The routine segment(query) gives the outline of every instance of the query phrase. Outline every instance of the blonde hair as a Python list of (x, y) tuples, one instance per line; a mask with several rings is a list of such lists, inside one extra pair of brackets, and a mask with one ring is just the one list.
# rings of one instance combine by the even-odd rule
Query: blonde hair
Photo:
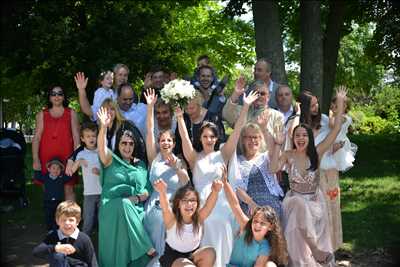
[(117, 131), (122, 125), (125, 119), (123, 117), (120, 111), (117, 103), (110, 98), (107, 98), (102, 102), (101, 107), (107, 108), (108, 107), (112, 108), (115, 112), (115, 118), (113, 124), (114, 126), (115, 124), (115, 131)]
[(195, 94), (194, 98), (190, 101), (192, 101), (196, 104), (201, 107), (202, 106), (204, 102), (204, 98), (201, 93), (201, 92), (197, 90), (196, 89)]
[(259, 125), (253, 122), (249, 122), (242, 128), (240, 136), (238, 145), (238, 149), (240, 154), (245, 154), (245, 148), (243, 144), (244, 142), (244, 137), (248, 129), (252, 129), (256, 131), (261, 137), (261, 141), (260, 139), (261, 144), (260, 148), (261, 148), (260, 152), (265, 152), (267, 148), (266, 145), (266, 141), (264, 137), (263, 133)]
[(67, 217), (75, 217), (77, 220), (79, 222), (81, 218), (81, 209), (79, 205), (75, 202), (70, 200), (68, 200), (60, 203), (57, 207), (55, 215), (56, 220), (57, 220), (63, 215), (65, 215)]

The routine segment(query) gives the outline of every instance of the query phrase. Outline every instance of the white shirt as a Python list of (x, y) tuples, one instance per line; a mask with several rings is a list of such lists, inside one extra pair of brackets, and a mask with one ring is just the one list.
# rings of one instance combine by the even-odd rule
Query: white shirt
[(100, 171), (100, 163), (98, 155), (98, 149), (92, 150), (85, 148), (81, 151), (77, 153), (76, 160), (82, 159), (87, 161), (87, 167), (81, 165), (83, 180), (84, 191), (83, 194), (86, 195), (100, 195), (102, 191), (102, 188), (100, 183), (100, 179), (99, 175), (93, 173), (93, 168), (97, 168), (98, 171)]
[(72, 238), (76, 240), (77, 240), (80, 230), (79, 232), (79, 228), (76, 228), (74, 232), (69, 236), (64, 235), (60, 229), (57, 230), (57, 234), (60, 241), (61, 240), (65, 238)]
[(290, 116), (292, 115), (293, 111), (293, 106), (291, 105), (289, 110), (286, 112), (285, 112), (280, 109), (278, 109), (280, 113), (281, 112), (283, 114), (284, 118), (284, 123), (285, 125), (287, 121)]
[(132, 121), (135, 125), (140, 131), (144, 139), (146, 135), (146, 123), (147, 105), (146, 105), (142, 103), (137, 103), (139, 104), (132, 104), (131, 108), (127, 111), (124, 111), (120, 109), (121, 114), (123, 115), (125, 119)]
[(102, 104), (105, 99), (110, 98), (114, 101), (117, 99), (117, 95), (115, 91), (112, 89), (106, 89), (101, 87), (96, 90), (94, 95), (93, 104), (91, 107), (93, 115), (92, 121), (93, 119), (93, 121), (97, 120), (97, 113), (100, 108)]
[(198, 233), (194, 233), (193, 224), (183, 224), (181, 231), (178, 235), (176, 225), (177, 225), (176, 221), (171, 228), (166, 230), (166, 241), (170, 247), (179, 252), (184, 253), (191, 252), (199, 247), (202, 235), (202, 227), (203, 226), (199, 225)]

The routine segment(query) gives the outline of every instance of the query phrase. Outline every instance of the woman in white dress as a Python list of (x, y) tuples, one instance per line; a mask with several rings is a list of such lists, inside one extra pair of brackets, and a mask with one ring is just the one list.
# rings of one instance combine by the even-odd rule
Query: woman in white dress
[[(175, 156), (172, 152), (175, 146), (175, 137), (171, 130), (160, 131), (158, 138), (158, 145), (160, 152), (157, 154), (154, 126), (154, 107), (157, 101), (157, 97), (153, 89), (148, 89), (144, 94), (147, 104), (147, 124), (146, 147), (147, 156), (150, 168), (149, 175), (149, 179), (152, 185), (156, 180), (161, 179), (167, 184), (167, 196), (169, 200), (180, 187), (188, 183), (189, 179), (188, 173), (182, 164), (182, 161)], [(144, 222), (145, 228), (148, 233), (159, 256), (163, 255), (165, 246), (165, 230), (162, 213), (159, 200), (160, 197), (158, 192), (154, 190), (145, 205), (145, 213)], [(159, 266), (157, 260), (152, 260), (148, 266)]]
[[(235, 125), (234, 130), (223, 147), (218, 151), (214, 151), (215, 146), (218, 136), (218, 129), (215, 124), (207, 122), (204, 123), (200, 130), (200, 140), (202, 147), (202, 152), (197, 152), (193, 147), (189, 137), (183, 116), (183, 111), (179, 108), (176, 109), (176, 115), (178, 122), (178, 128), (182, 138), (182, 144), (184, 155), (189, 164), (193, 174), (193, 182), (196, 190), (199, 192), (202, 206), (211, 192), (212, 182), (216, 179), (221, 179), (222, 175), (222, 166), (226, 164), (235, 151), (240, 134), (241, 129), (245, 123), (249, 107), (258, 97), (258, 92), (253, 91), (248, 96), (244, 95), (243, 99), (244, 103), (239, 117)], [(204, 235), (200, 246), (212, 246), (216, 251), (217, 256), (215, 266), (224, 266), (229, 263), (231, 253), (233, 244), (233, 233), (231, 223), (233, 216), (226, 198), (224, 192), (220, 192), (217, 203), (210, 216), (205, 220), (204, 229)]]

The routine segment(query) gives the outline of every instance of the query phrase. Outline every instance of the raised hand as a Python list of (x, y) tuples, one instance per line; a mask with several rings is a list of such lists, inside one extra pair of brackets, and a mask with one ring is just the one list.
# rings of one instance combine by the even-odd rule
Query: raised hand
[(163, 179), (156, 179), (158, 180), (154, 181), (153, 186), (156, 191), (161, 194), (162, 193), (166, 193), (167, 189), (167, 185), (164, 181)]
[(219, 179), (217, 179), (213, 181), (212, 186), (212, 191), (216, 192), (220, 192), (223, 187), (223, 182)]
[(151, 82), (152, 73), (150, 72), (148, 72), (145, 77), (144, 84), (144, 88), (148, 88), (152, 87), (152, 80)]
[(257, 123), (263, 130), (266, 129), (270, 116), (270, 112), (269, 109), (265, 109), (257, 118)]
[(83, 72), (78, 72), (74, 77), (75, 82), (76, 86), (80, 92), (85, 90), (87, 86), (88, 80), (88, 78), (85, 78), (85, 76)]
[(108, 127), (111, 123), (111, 117), (108, 111), (105, 107), (100, 107), (99, 111), (97, 113), (98, 118), (102, 126)]
[(148, 105), (150, 105), (154, 106), (157, 101), (157, 95), (155, 93), (154, 89), (153, 89), (150, 88), (145, 91), (144, 96)]
[(245, 90), (246, 82), (245, 78), (242, 74), (236, 82), (234, 92), (232, 94), (232, 102), (236, 102), (241, 95), (244, 94)]
[(284, 128), (282, 124), (276, 124), (274, 128), (274, 142), (279, 145), (282, 145), (285, 141), (285, 135), (283, 129)]
[(344, 86), (339, 86), (336, 91), (336, 95), (337, 99), (345, 99), (347, 94), (347, 90), (348, 91), (346, 87)]
[(259, 93), (257, 91), (253, 90), (254, 91), (251, 91), (248, 95), (244, 94), (243, 99), (244, 106), (249, 106), (259, 97)]
[(176, 107), (175, 110), (175, 115), (178, 119), (178, 117), (182, 117), (184, 113), (182, 109), (180, 107)]

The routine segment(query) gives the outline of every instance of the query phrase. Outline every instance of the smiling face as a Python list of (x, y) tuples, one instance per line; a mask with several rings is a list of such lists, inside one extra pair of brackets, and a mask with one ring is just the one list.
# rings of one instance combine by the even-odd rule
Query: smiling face
[(115, 74), (115, 83), (116, 87), (117, 87), (122, 84), (127, 83), (128, 79), (128, 70), (126, 68), (122, 67), (118, 69)]
[(318, 115), (319, 111), (319, 105), (317, 97), (313, 96), (312, 97), (310, 103), (310, 114), (314, 116)]
[(308, 133), (306, 129), (302, 127), (299, 127), (295, 129), (293, 136), (293, 143), (295, 148), (299, 151), (305, 151), (307, 148), (309, 142), (309, 138)]
[(160, 129), (167, 129), (171, 127), (172, 121), (172, 114), (169, 106), (167, 105), (157, 105), (156, 108), (156, 117), (158, 125)]
[(254, 103), (253, 105), (257, 108), (263, 107), (267, 107), (269, 99), (269, 91), (265, 84), (256, 88), (257, 92), (259, 93), (259, 97), (257, 99)]
[(132, 138), (126, 135), (122, 135), (119, 143), (118, 146), (119, 151), (123, 160), (130, 161), (132, 158), (133, 153), (134, 149), (134, 142)]
[(201, 134), (200, 139), (203, 149), (206, 153), (214, 151), (214, 148), (217, 140), (217, 136), (214, 133), (210, 128), (206, 127)]
[(134, 93), (131, 87), (127, 86), (125, 86), (121, 88), (120, 96), (119, 94), (118, 99), (118, 104), (121, 110), (126, 111), (128, 111), (131, 107), (134, 101)]
[(61, 166), (58, 164), (54, 163), (50, 165), (47, 169), (49, 173), (52, 177), (57, 177), (61, 175)]
[(79, 223), (79, 222), (76, 217), (70, 216), (68, 216), (63, 214), (57, 218), (56, 221), (57, 225), (58, 225), (61, 232), (66, 236), (70, 236), (73, 234)]
[(85, 145), (86, 148), (90, 149), (94, 149), (96, 148), (97, 132), (90, 129), (84, 129), (82, 133), (81, 140)]
[(254, 128), (253, 128), (248, 127), (243, 133), (242, 138), (242, 143), (244, 150), (245, 156), (252, 156), (256, 154), (256, 153), (260, 151), (262, 143), (262, 137), (260, 131)]
[(199, 201), (194, 191), (187, 191), (184, 196), (179, 202), (179, 209), (181, 214), (185, 221), (186, 221), (192, 217), (196, 211), (198, 207), (198, 201)]
[(191, 120), (193, 121), (200, 116), (201, 112), (201, 107), (196, 100), (192, 99), (194, 100), (189, 101), (188, 105), (186, 106), (185, 110)]
[(160, 152), (169, 153), (171, 153), (175, 146), (175, 143), (173, 138), (171, 135), (170, 131), (166, 131), (161, 134), (159, 138), (159, 142)]
[(101, 82), (101, 86), (106, 89), (108, 89), (112, 87), (113, 83), (113, 73), (110, 71), (108, 71), (105, 75), (102, 81)]
[(271, 223), (269, 223), (261, 211), (260, 211), (253, 215), (253, 217), (251, 227), (254, 239), (258, 241), (259, 241), (265, 238), (266, 234), (270, 231), (272, 226)]
[(152, 86), (156, 89), (160, 89), (163, 88), (165, 80), (165, 76), (163, 71), (160, 71), (153, 73), (151, 77)]
[(200, 68), (199, 80), (200, 84), (203, 89), (208, 89), (211, 85), (211, 83), (213, 79), (212, 70), (209, 68), (202, 68), (201, 70)]

